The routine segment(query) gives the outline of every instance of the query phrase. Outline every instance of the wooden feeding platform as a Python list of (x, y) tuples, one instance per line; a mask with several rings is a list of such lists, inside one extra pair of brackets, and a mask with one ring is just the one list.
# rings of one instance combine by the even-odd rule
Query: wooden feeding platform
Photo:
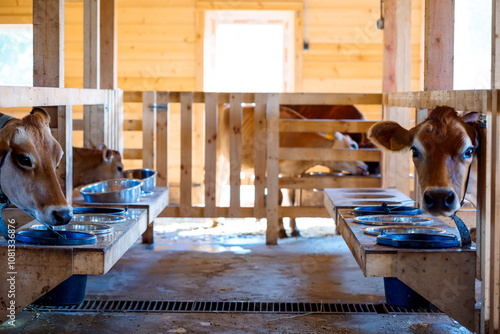
[[(0, 284), (0, 304), (8, 306), (14, 301), (15, 313), (20, 311), (43, 295), (51, 290), (71, 276), (76, 274), (81, 275), (105, 275), (121, 257), (138, 239), (146, 230), (148, 223), (146, 209), (135, 209), (128, 213), (126, 222), (109, 225), (114, 226), (111, 233), (103, 236), (97, 235), (97, 243), (89, 245), (69, 246), (55, 246), (15, 243), (15, 249), (9, 248), (6, 240), (2, 237), (0, 241), (1, 270), (0, 279), (4, 282), (14, 283), (12, 284)], [(3, 306), (0, 311), (0, 323), (8, 320), (7, 316), (12, 313)], [(33, 221), (21, 227), (18, 231), (26, 230), (38, 221)]]
[[(364, 229), (367, 225), (359, 224), (355, 222), (352, 210), (356, 206), (378, 204), (360, 204), (360, 199), (349, 194), (383, 194), (393, 196), (388, 198), (395, 202), (400, 201), (404, 204), (408, 204), (406, 196), (395, 189), (378, 189), (383, 192), (371, 192), (366, 189), (345, 189), (325, 189), (325, 206), (330, 214), (336, 221), (338, 231), (344, 239), (365, 276), (370, 277), (396, 277), (450, 316), (469, 329), (474, 331), (475, 317), (475, 293), (476, 249), (475, 245), (464, 247), (429, 249), (397, 248), (376, 244), (376, 237), (364, 233)], [(448, 225), (439, 218), (427, 215), (420, 216), (432, 217), (433, 221), (429, 226), (443, 229), (448, 233), (458, 235), (457, 229)]]
[(147, 217), (148, 225), (143, 237), (143, 243), (153, 243), (154, 240), (153, 235), (153, 222), (158, 216), (169, 204), (169, 191), (168, 187), (155, 187), (151, 196), (142, 196), (138, 202), (122, 203), (92, 203), (86, 202), (81, 194), (78, 196), (73, 198), (73, 207), (116, 207), (134, 209), (147, 209)]

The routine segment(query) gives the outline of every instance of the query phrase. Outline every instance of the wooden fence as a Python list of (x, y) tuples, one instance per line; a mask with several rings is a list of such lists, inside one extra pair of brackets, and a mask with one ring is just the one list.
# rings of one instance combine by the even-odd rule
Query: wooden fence
[[(380, 177), (348, 176), (299, 178), (295, 177), (278, 178), (278, 160), (314, 160), (318, 153), (328, 151), (328, 161), (380, 161), (380, 152), (375, 149), (345, 150), (289, 148), (279, 147), (279, 132), (326, 132), (339, 131), (345, 133), (365, 132), (375, 122), (371, 121), (321, 120), (279, 120), (279, 104), (296, 105), (304, 104), (323, 105), (380, 105), (382, 101), (382, 94), (309, 94), (231, 93), (174, 92), (124, 92), (124, 102), (143, 102), (143, 120), (125, 121), (125, 130), (143, 130), (143, 149), (124, 149), (124, 159), (143, 159), (143, 167), (158, 170), (158, 185), (168, 186), (168, 153), (169, 141), (179, 140), (181, 144), (180, 163), (181, 168), (179, 205), (171, 205), (163, 212), (163, 216), (172, 217), (252, 217), (268, 219), (268, 243), (277, 243), (277, 221), (279, 217), (327, 217), (327, 213), (323, 206), (313, 207), (278, 207), (278, 192), (280, 188), (303, 189), (322, 189), (328, 187), (380, 187)], [(254, 105), (255, 138), (254, 149), (255, 164), (254, 173), (255, 198), (253, 207), (242, 207), (240, 201), (240, 185), (242, 134), (242, 103)], [(230, 200), (229, 207), (216, 206), (216, 155), (218, 135), (218, 107), (226, 103), (230, 103), (230, 132), (229, 136), (230, 148)], [(204, 104), (204, 199), (202, 203), (193, 203), (192, 196), (193, 183), (192, 168), (192, 137), (193, 105), (197, 103)], [(166, 105), (180, 104), (181, 118), (180, 138), (169, 138), (169, 109)]]

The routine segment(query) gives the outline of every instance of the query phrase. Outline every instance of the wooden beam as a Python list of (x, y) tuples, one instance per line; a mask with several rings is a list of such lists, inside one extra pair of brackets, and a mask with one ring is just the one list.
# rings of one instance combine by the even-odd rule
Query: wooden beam
[(156, 91), (144, 91), (143, 94), (143, 112), (142, 117), (143, 121), (142, 125), (143, 129), (142, 136), (143, 134), (143, 146), (142, 150), (143, 168), (155, 170), (156, 154), (156, 128), (157, 112), (155, 108), (151, 108), (152, 104), (156, 104)]
[(241, 181), (240, 177), (242, 160), (242, 109), (241, 105), (242, 97), (240, 93), (231, 94), (230, 103), (229, 132), (230, 150), (229, 154), (230, 168), (230, 208), (229, 213), (230, 217), (234, 216), (235, 217), (239, 216), (239, 211), (241, 207), (240, 202), (240, 191)]
[(217, 170), (216, 166), (217, 160), (217, 139), (218, 123), (218, 108), (217, 93), (207, 93), (205, 96), (205, 214), (208, 216), (213, 216), (216, 211), (216, 188), (217, 176), (216, 174)]
[(100, 89), (100, 0), (84, 0), (84, 88), (93, 88)]
[[(384, 33), (384, 45), (383, 90), (385, 93), (402, 91), (409, 91), (411, 88), (411, 0), (386, 0), (384, 3), (384, 16), (385, 20)], [(389, 188), (397, 188), (408, 196), (410, 192), (410, 184), (409, 180), (410, 164), (408, 152), (384, 152), (382, 159), (382, 186)], [(383, 115), (384, 120), (389, 120), (394, 121), (406, 128), (410, 128), (410, 113), (407, 109), (384, 106)]]
[[(64, 0), (33, 0), (33, 59), (34, 63), (33, 84), (36, 87), (64, 87)], [(2, 95), (2, 100), (5, 96), (6, 95)]]
[[(158, 174), (157, 181), (157, 185), (163, 187), (169, 187), (168, 174), (168, 169), (169, 165), (168, 160), (169, 144), (170, 122), (170, 109), (165, 110), (157, 111), (157, 120), (156, 129), (157, 133), (156, 156), (157, 157), (156, 166)], [(168, 105), (169, 101), (169, 92), (157, 92), (157, 103)]]
[(263, 94), (256, 94), (256, 104), (254, 110), (254, 170), (255, 176), (254, 183), (255, 189), (254, 214), (256, 218), (264, 218), (266, 211), (265, 207), (266, 199), (265, 195), (266, 183), (266, 155), (267, 133), (266, 106), (267, 101), (266, 99), (266, 95), (262, 93)]
[(295, 148), (281, 147), (279, 150), (279, 160), (293, 160), (316, 161), (369, 161), (371, 162), (380, 161), (381, 157), (381, 151), (377, 149), (361, 149), (357, 150), (347, 149), (312, 148)]
[(425, 29), (424, 33), (425, 37), (424, 56), (424, 90), (449, 90), (453, 89), (453, 67), (454, 45), (454, 0), (425, 0)]
[(370, 127), (376, 123), (376, 121), (354, 120), (299, 120), (279, 120), (279, 128), (280, 132), (333, 132), (337, 131), (343, 133), (366, 133)]
[(193, 92), (181, 92), (181, 136), (181, 156), (180, 161), (181, 165), (180, 167), (181, 171), (180, 184), (181, 190), (180, 199), (181, 211), (185, 217), (190, 215), (192, 204), (192, 142), (193, 120)]
[(118, 87), (117, 82), (117, 15), (117, 0), (106, 0), (100, 2), (100, 88), (109, 89), (115, 89)]
[(446, 105), (461, 111), (479, 111), (483, 110), (483, 104), (486, 103), (489, 109), (491, 106), (491, 91), (487, 90), (465, 90), (461, 91), (449, 90), (440, 90), (436, 91), (401, 92), (384, 94), (384, 105), (422, 109), (431, 109), (441, 105)]
[(268, 96), (266, 114), (267, 112), (267, 136), (266, 140), (267, 154), (267, 176), (266, 181), (268, 193), (267, 192), (266, 211), (267, 219), (266, 244), (273, 245), (277, 244), (278, 236), (278, 224), (279, 188), (278, 184), (279, 176), (279, 94), (269, 94)]

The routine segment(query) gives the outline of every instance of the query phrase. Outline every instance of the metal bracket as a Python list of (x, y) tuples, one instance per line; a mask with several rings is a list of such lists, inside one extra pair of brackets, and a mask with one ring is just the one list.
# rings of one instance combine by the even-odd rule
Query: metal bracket
[(169, 111), (169, 104), (162, 104), (152, 103), (150, 106), (150, 110), (152, 111), (156, 110), (157, 111)]
[(480, 127), (481, 128), (486, 129), (487, 127), (487, 115), (482, 113), (480, 113), (479, 116), (478, 123)]

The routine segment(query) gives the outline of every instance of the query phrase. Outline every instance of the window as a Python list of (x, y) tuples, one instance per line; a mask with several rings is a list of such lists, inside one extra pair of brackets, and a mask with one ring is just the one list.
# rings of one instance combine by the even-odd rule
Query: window
[(207, 11), (205, 18), (204, 57), (204, 90), (216, 92), (280, 92), (293, 91), (294, 81), (294, 11), (244, 11), (222, 10), (220, 11)]
[(0, 85), (25, 86), (33, 86), (33, 31), (31, 25), (0, 25)]
[(491, 16), (492, 5), (491, 0), (477, 0), (473, 1), (461, 0), (455, 1), (455, 20), (454, 59), (454, 89), (491, 89)]

